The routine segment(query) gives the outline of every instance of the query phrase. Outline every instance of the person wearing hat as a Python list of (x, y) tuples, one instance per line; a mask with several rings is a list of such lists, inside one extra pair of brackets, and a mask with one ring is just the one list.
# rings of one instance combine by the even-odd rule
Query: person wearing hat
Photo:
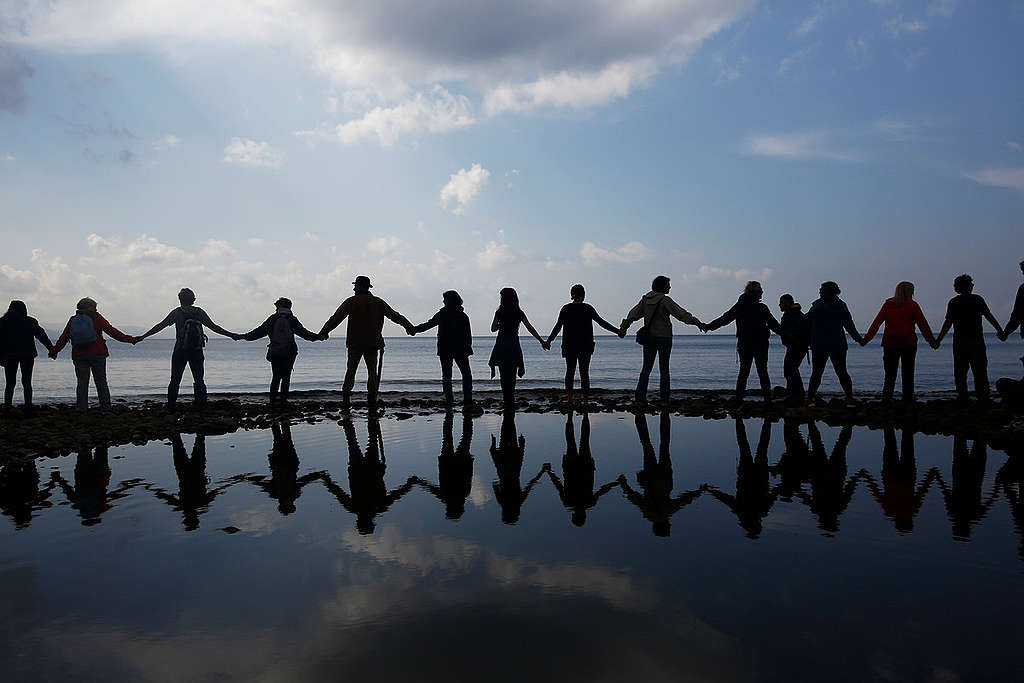
[(278, 397), (280, 387), (280, 401), (287, 402), (291, 374), (298, 351), (295, 334), (308, 341), (320, 341), (322, 337), (306, 329), (291, 312), (292, 301), (283, 297), (275, 302), (276, 311), (257, 328), (240, 336), (247, 341), (254, 341), (263, 337), (269, 337), (268, 349), (266, 357), (271, 364), (272, 374), (270, 389), (270, 402), (273, 403)]
[(172, 352), (170, 381), (168, 387), (168, 409), (174, 409), (178, 395), (181, 380), (186, 366), (192, 371), (195, 399), (195, 404), (200, 407), (205, 405), (207, 400), (207, 389), (204, 380), (204, 358), (203, 348), (207, 339), (202, 329), (204, 325), (214, 332), (237, 341), (243, 337), (223, 328), (214, 323), (203, 309), (194, 305), (196, 296), (190, 288), (182, 288), (178, 294), (180, 306), (172, 310), (166, 317), (137, 339), (140, 341), (174, 324), (176, 333), (174, 348)]
[(386, 302), (370, 293), (371, 283), (369, 277), (360, 275), (353, 282), (354, 295), (345, 300), (325, 323), (319, 332), (320, 339), (327, 339), (329, 333), (347, 318), (346, 346), (348, 351), (346, 373), (343, 385), (343, 407), (348, 409), (357, 368), (362, 358), (367, 368), (367, 401), (371, 410), (375, 410), (379, 379), (377, 356), (382, 354), (385, 347), (382, 331), (385, 317), (403, 327), (408, 334), (413, 334), (413, 327), (409, 320), (391, 308)]
[(72, 358), (77, 379), (77, 409), (83, 411), (88, 408), (88, 391), (90, 374), (95, 385), (101, 408), (105, 410), (111, 407), (110, 394), (106, 376), (106, 360), (109, 355), (103, 332), (119, 342), (135, 344), (139, 339), (123, 333), (111, 325), (97, 310), (96, 300), (86, 297), (77, 302), (75, 315), (71, 317), (57, 341), (50, 350), (49, 357), (55, 359), (61, 350), (70, 342), (72, 346)]

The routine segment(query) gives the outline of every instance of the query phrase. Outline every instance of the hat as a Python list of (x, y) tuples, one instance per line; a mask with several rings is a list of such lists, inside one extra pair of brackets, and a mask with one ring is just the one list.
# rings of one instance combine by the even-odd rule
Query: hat
[(369, 277), (362, 275), (356, 277), (352, 284), (362, 287), (368, 288), (372, 287)]

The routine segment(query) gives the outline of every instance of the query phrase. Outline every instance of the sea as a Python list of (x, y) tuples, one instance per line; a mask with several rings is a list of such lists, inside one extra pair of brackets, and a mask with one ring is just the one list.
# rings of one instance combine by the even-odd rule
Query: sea
[[(734, 387), (738, 365), (735, 337), (727, 335), (679, 335), (674, 338), (671, 360), (672, 389), (726, 390)], [(113, 398), (156, 398), (166, 393), (173, 339), (150, 339), (134, 346), (108, 340), (111, 355), (106, 367)], [(206, 382), (210, 393), (252, 393), (268, 391), (270, 366), (266, 359), (266, 340), (240, 343), (214, 336), (206, 346)], [(382, 391), (440, 391), (440, 371), (434, 337), (387, 338), (382, 377)], [(341, 337), (313, 344), (299, 340), (300, 350), (292, 377), (292, 390), (340, 390), (345, 370), (345, 340)], [(591, 367), (591, 386), (601, 389), (627, 389), (634, 388), (643, 353), (633, 339), (599, 336)], [(38, 402), (68, 401), (75, 396), (75, 375), (67, 348), (56, 362), (48, 359), (41, 348), (34, 370), (34, 395)], [(526, 374), (519, 384), (522, 389), (563, 387), (564, 366), (557, 340), (547, 352), (531, 337), (523, 337)], [(951, 392), (953, 388), (951, 339), (935, 351), (921, 341), (917, 357), (916, 386), (919, 393)], [(882, 390), (882, 351), (877, 340), (864, 349), (851, 342), (848, 364), (856, 392), (866, 394)], [(1024, 342), (1016, 335), (1002, 343), (992, 334), (987, 336), (990, 378), (1021, 377)], [(475, 390), (499, 390), (497, 378), (491, 379), (487, 363), (494, 337), (474, 337), (474, 354), (471, 359)], [(774, 339), (769, 356), (769, 370), (774, 385), (784, 385), (782, 369), (784, 348)], [(841, 392), (834, 373), (826, 369), (822, 392)], [(365, 390), (365, 369), (358, 372), (356, 390)], [(185, 396), (191, 387), (191, 375), (186, 371), (182, 387)], [(758, 383), (753, 369), (748, 388), (755, 392)], [(652, 376), (651, 389), (657, 389), (657, 366)], [(811, 368), (805, 363), (802, 374), (806, 383)]]

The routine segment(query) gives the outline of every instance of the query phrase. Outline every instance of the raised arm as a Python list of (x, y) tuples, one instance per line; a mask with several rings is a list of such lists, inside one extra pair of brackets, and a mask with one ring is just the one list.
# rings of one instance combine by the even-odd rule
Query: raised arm
[(199, 320), (212, 331), (223, 336), (238, 340), (238, 335), (227, 330), (214, 323), (207, 313), (203, 309), (199, 309)]
[(436, 314), (426, 322), (419, 325), (414, 326), (411, 328), (414, 333), (421, 333), (439, 325), (440, 319), (440, 313)]
[(698, 319), (683, 308), (667, 295), (664, 298), (665, 305), (670, 314), (682, 322), (700, 327), (703, 323)]
[(53, 345), (45, 331), (36, 321), (34, 332), (33, 330), (35, 338), (49, 351), (53, 349)]
[(97, 314), (97, 320), (100, 324), (100, 329), (109, 334), (111, 338), (124, 343), (135, 343), (136, 339), (135, 337), (126, 334), (116, 329), (101, 315)]
[[(564, 323), (564, 306), (560, 311), (557, 319), (555, 324), (550, 333), (547, 340), (549, 343), (555, 339), (562, 328)], [(617, 332), (619, 330), (614, 330)]]
[(274, 317), (275, 316), (269, 316), (261, 325), (249, 332), (242, 334), (241, 338), (247, 341), (253, 341), (269, 335), (271, 330), (271, 323)]
[(400, 325), (408, 332), (412, 331), (413, 326), (409, 320), (397, 312), (386, 303), (382, 301), (383, 305), (383, 310), (385, 317)]
[(641, 319), (644, 317), (644, 302), (642, 298), (627, 314), (625, 318), (621, 321), (620, 331), (625, 331), (632, 323)]
[(337, 308), (335, 312), (323, 325), (319, 332), (320, 338), (325, 338), (332, 331), (347, 317), (350, 312), (350, 305), (348, 305), (348, 299)]
[(305, 328), (298, 319), (293, 316), (290, 319), (292, 332), (305, 340), (312, 342), (321, 340), (321, 337)]
[(843, 326), (853, 339), (859, 343), (863, 342), (863, 338), (857, 330), (848, 307), (844, 304), (844, 311)]
[(707, 324), (708, 330), (716, 330), (736, 320), (736, 306), (734, 305), (719, 317)]
[(1002, 328), (989, 309), (986, 302), (982, 298), (982, 305), (983, 307), (982, 314), (987, 321), (993, 326), (1000, 338), (1004, 336), (1003, 328)]
[(916, 306), (916, 310), (914, 312), (914, 321), (917, 325), (926, 341), (931, 346), (935, 347), (937, 343), (930, 327), (919, 306)]
[(157, 333), (169, 326), (173, 324), (174, 312), (173, 310), (161, 321), (137, 338), (140, 340), (144, 339)]
[(882, 306), (863, 337), (864, 342), (866, 343), (871, 341), (884, 321), (885, 321), (888, 304), (886, 301)]
[(550, 348), (550, 343), (542, 338), (537, 331), (529, 321), (524, 312), (522, 319), (523, 323), (526, 328), (532, 335), (541, 344), (543, 348), (548, 349)]
[(592, 308), (593, 312), (592, 317), (593, 321), (597, 323), (601, 327), (614, 334), (619, 334), (620, 330), (604, 319)]

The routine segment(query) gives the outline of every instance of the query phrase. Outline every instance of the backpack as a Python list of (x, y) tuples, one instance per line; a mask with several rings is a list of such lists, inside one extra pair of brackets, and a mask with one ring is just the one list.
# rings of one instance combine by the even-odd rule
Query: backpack
[(95, 327), (93, 318), (85, 313), (78, 313), (70, 320), (69, 338), (73, 348), (78, 347), (86, 347), (96, 343), (98, 336)]
[(269, 353), (276, 356), (285, 355), (290, 355), (294, 344), (294, 334), (292, 330), (291, 323), (288, 315), (283, 314), (278, 316), (271, 329), (269, 335), (270, 342), (268, 346)]
[(182, 339), (181, 348), (189, 351), (200, 350), (204, 347), (207, 340), (207, 336), (203, 332), (201, 321), (191, 318), (184, 320), (184, 327)]

